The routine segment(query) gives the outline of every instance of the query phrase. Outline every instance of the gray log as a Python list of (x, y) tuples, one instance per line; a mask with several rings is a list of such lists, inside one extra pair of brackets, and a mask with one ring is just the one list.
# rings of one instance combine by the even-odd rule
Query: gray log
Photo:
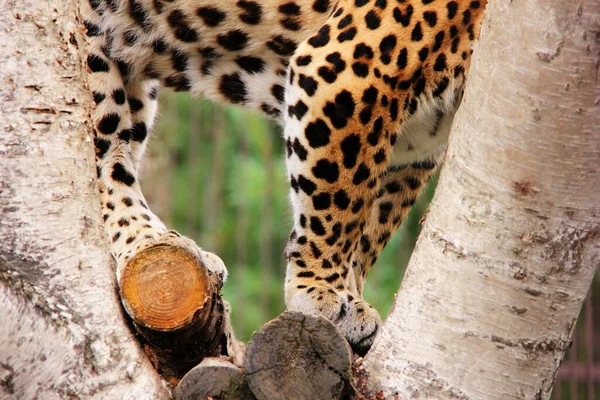
[(258, 400), (324, 399), (323, 400), (339, 399), (346, 393), (350, 377), (351, 353), (349, 345), (335, 326), (325, 318), (305, 315), (297, 312), (286, 312), (267, 324), (253, 335), (246, 352), (245, 372), (248, 385)]

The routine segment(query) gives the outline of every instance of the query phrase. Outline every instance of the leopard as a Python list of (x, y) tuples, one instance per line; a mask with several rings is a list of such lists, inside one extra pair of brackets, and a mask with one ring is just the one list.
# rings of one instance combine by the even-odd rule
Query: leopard
[(383, 322), (378, 312), (363, 299), (364, 282), (370, 269), (444, 159), (452, 122), (461, 100), (475, 44), (478, 37), (487, 0), (81, 0), (80, 13), (87, 37), (87, 81), (95, 104), (92, 113), (98, 182), (106, 236), (116, 263), (117, 282), (129, 259), (152, 246), (178, 246), (194, 251), (211, 272), (226, 280), (228, 272), (218, 255), (201, 249), (194, 241), (169, 228), (149, 209), (139, 183), (140, 164), (156, 118), (158, 88), (170, 89), (257, 111), (281, 123), (290, 200), (293, 210), (293, 228), (284, 251), (285, 270), (284, 295), (286, 309), (324, 317), (337, 326), (356, 354), (366, 354)]

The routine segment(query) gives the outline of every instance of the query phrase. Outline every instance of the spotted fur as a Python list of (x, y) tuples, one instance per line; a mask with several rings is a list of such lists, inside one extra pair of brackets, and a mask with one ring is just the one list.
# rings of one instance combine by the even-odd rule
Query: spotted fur
[(158, 244), (185, 246), (196, 252), (215, 273), (227, 275), (221, 259), (198, 248), (192, 241), (167, 228), (146, 205), (137, 177), (140, 161), (155, 118), (157, 90), (162, 86), (253, 109), (279, 120), (284, 126), (291, 199), (294, 209), (294, 225), (285, 254), (287, 261), (285, 296), (287, 308), (324, 316), (336, 323), (359, 354), (370, 346), (381, 321), (377, 312), (361, 298), (367, 272), (441, 161), (451, 122), (460, 99), (486, 0), (244, 0), (82, 0), (81, 12), (90, 42), (88, 59), (89, 83), (96, 105), (93, 115), (98, 172), (106, 232), (118, 265), (117, 278), (127, 260), (142, 249)]

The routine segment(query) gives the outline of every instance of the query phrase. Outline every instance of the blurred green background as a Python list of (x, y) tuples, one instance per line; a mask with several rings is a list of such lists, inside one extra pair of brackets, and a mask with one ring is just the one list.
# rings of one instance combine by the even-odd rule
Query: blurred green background
[[(236, 335), (246, 342), (253, 332), (284, 309), (283, 288), (285, 269), (283, 250), (291, 229), (292, 210), (288, 200), (288, 187), (284, 162), (284, 142), (281, 129), (277, 124), (257, 114), (238, 108), (222, 106), (203, 99), (195, 99), (183, 94), (163, 93), (160, 99), (161, 106), (154, 137), (151, 141), (142, 173), (144, 192), (152, 209), (167, 225), (192, 238), (203, 248), (219, 255), (228, 267), (229, 278), (224, 288), (224, 296), (232, 305), (232, 318)], [(413, 209), (404, 223), (390, 242), (370, 273), (365, 290), (365, 298), (377, 308), (383, 317), (387, 314), (420, 230), (419, 222), (433, 194), (433, 185), (430, 185)]]
[[(167, 225), (192, 238), (203, 248), (219, 255), (228, 267), (229, 278), (224, 288), (224, 297), (232, 304), (232, 320), (237, 337), (246, 343), (255, 330), (284, 310), (283, 287), (285, 268), (283, 252), (291, 227), (292, 212), (289, 202), (283, 150), (284, 143), (280, 126), (259, 115), (239, 108), (222, 106), (203, 99), (193, 99), (189, 95), (167, 92), (160, 95), (160, 110), (155, 131), (155, 137), (151, 140), (142, 172), (142, 184), (145, 195), (152, 209)], [(556, 382), (553, 399), (587, 399), (600, 398), (600, 352), (595, 344), (600, 342), (600, 296), (591, 295), (600, 292), (600, 280), (596, 275), (591, 293), (574, 331), (574, 344), (566, 357)], [(415, 205), (370, 272), (365, 289), (365, 297), (385, 318), (400, 283), (420, 229), (420, 221), (433, 195), (435, 178)]]

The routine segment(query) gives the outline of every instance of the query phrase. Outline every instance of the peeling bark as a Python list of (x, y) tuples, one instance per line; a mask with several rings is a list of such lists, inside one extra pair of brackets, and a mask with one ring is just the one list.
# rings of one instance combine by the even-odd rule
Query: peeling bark
[(600, 0), (569, 2), (558, 0), (533, 0), (522, 2), (491, 0), (476, 50), (464, 98), (454, 124), (447, 159), (433, 203), (394, 306), (373, 347), (357, 370), (368, 382), (367, 395), (379, 398), (549, 399), (558, 367), (569, 344), (576, 319), (600, 260), (600, 113)]
[(6, 0), (0, 6), (0, 120), (0, 289), (0, 398), (39, 399), (165, 399), (169, 396), (128, 328), (119, 304), (112, 265), (101, 230), (100, 206), (97, 194), (89, 108), (93, 102), (84, 84), (79, 48), (83, 42), (82, 27), (76, 24), (76, 3), (63, 0), (49, 2), (28, 0)]

